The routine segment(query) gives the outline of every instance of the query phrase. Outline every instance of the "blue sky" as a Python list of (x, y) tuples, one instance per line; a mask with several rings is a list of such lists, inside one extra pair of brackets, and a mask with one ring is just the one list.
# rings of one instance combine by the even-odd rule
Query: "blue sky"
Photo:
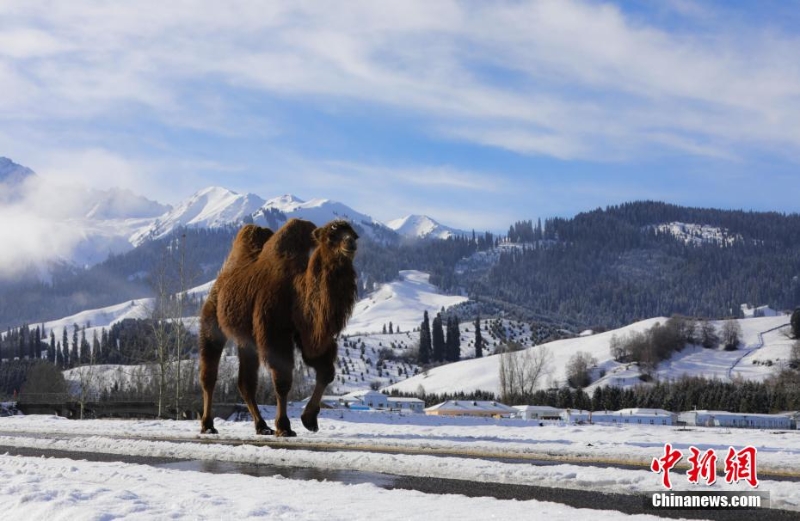
[(324, 2), (209, 2), (193, 4), (144, 0), (135, 3), (57, 2), (1, 2), (0, 9), (0, 152), (49, 179), (103, 188), (122, 186), (165, 203), (175, 203), (212, 184), (268, 198), (284, 194), (335, 199), (384, 221), (412, 213), (424, 213), (452, 226), (503, 231), (515, 220), (559, 216), (632, 200), (653, 199), (694, 206), (797, 212), (800, 151), (800, 5), (796, 1), (740, 2), (608, 2), (569, 0), (485, 2), (417, 1), (392, 2), (354, 1), (339, 6)]

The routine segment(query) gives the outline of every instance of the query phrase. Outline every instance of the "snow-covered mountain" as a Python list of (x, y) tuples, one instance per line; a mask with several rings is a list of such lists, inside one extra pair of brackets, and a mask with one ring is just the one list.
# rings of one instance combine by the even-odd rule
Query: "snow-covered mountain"
[(5, 157), (0, 157), (0, 183), (8, 185), (15, 185), (21, 182), (25, 179), (36, 174), (31, 169), (18, 164), (14, 162), (10, 159)]
[[(0, 184), (12, 189), (0, 190), (0, 210), (6, 210), (9, 216), (17, 216), (22, 209), (27, 213), (22, 223), (37, 223), (38, 236), (55, 234), (58, 239), (51, 247), (42, 246), (26, 254), (29, 258), (20, 259), (21, 253), (12, 259), (17, 266), (28, 264), (46, 266), (51, 262), (88, 266), (103, 261), (111, 254), (125, 253), (148, 240), (162, 238), (181, 227), (198, 228), (215, 228), (251, 222), (277, 230), (288, 218), (302, 218), (321, 225), (334, 219), (347, 219), (367, 236), (382, 242), (396, 241), (399, 235), (412, 238), (425, 237), (445, 238), (459, 232), (441, 225), (429, 217), (411, 216), (390, 227), (340, 202), (319, 198), (306, 201), (290, 194), (266, 200), (252, 193), (238, 193), (222, 187), (210, 187), (200, 190), (173, 208), (124, 189), (97, 190), (79, 186), (56, 186), (36, 176), (33, 171), (6, 158), (0, 158)], [(24, 182), (33, 177), (37, 183)], [(48, 241), (37, 240), (40, 245)], [(5, 264), (0, 256), (0, 265)]]
[(263, 205), (265, 201), (255, 194), (240, 194), (221, 187), (210, 187), (199, 191), (170, 211), (156, 218), (154, 222), (133, 234), (130, 239), (131, 244), (137, 245), (148, 239), (155, 239), (163, 237), (180, 227), (205, 228), (213, 228), (238, 223), (250, 218)]
[(308, 220), (316, 224), (320, 225), (335, 219), (345, 219), (356, 225), (373, 238), (379, 239), (390, 231), (384, 224), (365, 214), (359, 212), (340, 202), (324, 199), (315, 198), (308, 201), (304, 201), (291, 194), (288, 194), (268, 200), (253, 216), (254, 222), (260, 225), (275, 228), (284, 222), (282, 218), (298, 218)]
[(453, 236), (467, 235), (466, 232), (445, 226), (425, 215), (408, 215), (408, 216), (390, 221), (386, 223), (387, 226), (398, 233), (401, 237), (413, 239), (417, 238), (428, 239), (446, 239)]
[(164, 205), (136, 194), (126, 189), (113, 189), (109, 190), (91, 190), (89, 201), (90, 206), (85, 218), (97, 220), (122, 219), (155, 218), (173, 209), (168, 205)]

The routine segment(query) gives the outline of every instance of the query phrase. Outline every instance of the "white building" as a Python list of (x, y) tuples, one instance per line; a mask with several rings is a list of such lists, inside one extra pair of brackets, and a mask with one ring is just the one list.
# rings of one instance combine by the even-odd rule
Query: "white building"
[(748, 304), (741, 304), (742, 315), (744, 318), (765, 317), (770, 317), (779, 316), (780, 313), (766, 305), (756, 307), (752, 307)]
[(515, 417), (527, 420), (559, 420), (560, 416), (564, 409), (547, 406), (535, 406), (526, 405), (522, 406), (513, 406), (518, 411)]
[(501, 417), (510, 417), (518, 412), (516, 409), (498, 402), (492, 401), (456, 400), (449, 400), (425, 409), (425, 415), (454, 416)]
[(560, 416), (562, 420), (568, 423), (602, 423), (624, 425), (660, 425), (667, 426), (676, 425), (678, 417), (675, 413), (661, 409), (630, 408), (617, 411), (602, 411), (568, 410), (564, 411)]
[[(326, 395), (322, 397), (321, 402), (322, 407), (333, 409), (340, 409), (344, 408), (357, 410), (381, 410), (406, 411), (422, 413), (424, 409), (424, 401), (417, 398), (407, 398), (391, 397), (379, 392), (371, 390), (358, 390), (342, 396), (330, 395)], [(302, 401), (303, 404), (307, 403), (310, 397)]]
[(388, 396), (377, 391), (371, 390), (359, 390), (344, 395), (345, 398), (359, 400), (361, 404), (371, 409), (388, 410), (389, 408)]
[(797, 429), (797, 422), (791, 413), (773, 414), (759, 414), (737, 413), (722, 411), (696, 410), (681, 412), (678, 419), (687, 425), (713, 427), (749, 428), (753, 429)]
[(418, 413), (424, 412), (424, 401), (417, 398), (405, 398), (388, 396), (388, 401), (390, 410), (407, 411)]

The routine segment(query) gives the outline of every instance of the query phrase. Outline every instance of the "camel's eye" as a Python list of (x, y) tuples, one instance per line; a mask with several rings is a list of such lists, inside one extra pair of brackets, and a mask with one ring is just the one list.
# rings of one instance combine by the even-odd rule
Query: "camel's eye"
[(338, 226), (338, 224), (332, 224), (331, 227), (332, 230), (335, 231), (337, 230)]

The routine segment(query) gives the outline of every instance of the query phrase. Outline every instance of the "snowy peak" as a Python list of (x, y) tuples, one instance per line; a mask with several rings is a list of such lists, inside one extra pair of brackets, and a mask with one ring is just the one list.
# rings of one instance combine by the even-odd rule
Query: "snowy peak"
[(253, 216), (254, 222), (260, 225), (275, 228), (290, 218), (298, 218), (310, 221), (319, 226), (336, 219), (343, 219), (350, 222), (362, 231), (375, 239), (379, 239), (387, 233), (392, 233), (386, 226), (367, 215), (359, 212), (342, 203), (327, 199), (312, 199), (306, 202), (292, 195), (284, 195), (268, 200)]
[(264, 200), (253, 194), (239, 194), (221, 187), (209, 187), (197, 192), (188, 199), (170, 211), (158, 218), (154, 224), (136, 233), (131, 239), (132, 244), (139, 244), (148, 238), (160, 238), (180, 227), (215, 228), (237, 223), (248, 219), (264, 204)]
[(171, 210), (170, 206), (161, 204), (138, 195), (126, 189), (113, 189), (104, 191), (94, 191), (90, 197), (91, 206), (85, 217), (92, 219), (115, 219), (146, 218), (157, 217)]
[(18, 164), (14, 162), (10, 159), (5, 157), (0, 157), (0, 183), (11, 185), (17, 185), (27, 178), (36, 175), (31, 169)]
[(466, 233), (442, 225), (430, 217), (423, 215), (411, 215), (390, 221), (386, 224), (389, 228), (395, 231), (401, 236), (405, 238), (419, 238), (446, 239), (453, 236), (462, 235)]

